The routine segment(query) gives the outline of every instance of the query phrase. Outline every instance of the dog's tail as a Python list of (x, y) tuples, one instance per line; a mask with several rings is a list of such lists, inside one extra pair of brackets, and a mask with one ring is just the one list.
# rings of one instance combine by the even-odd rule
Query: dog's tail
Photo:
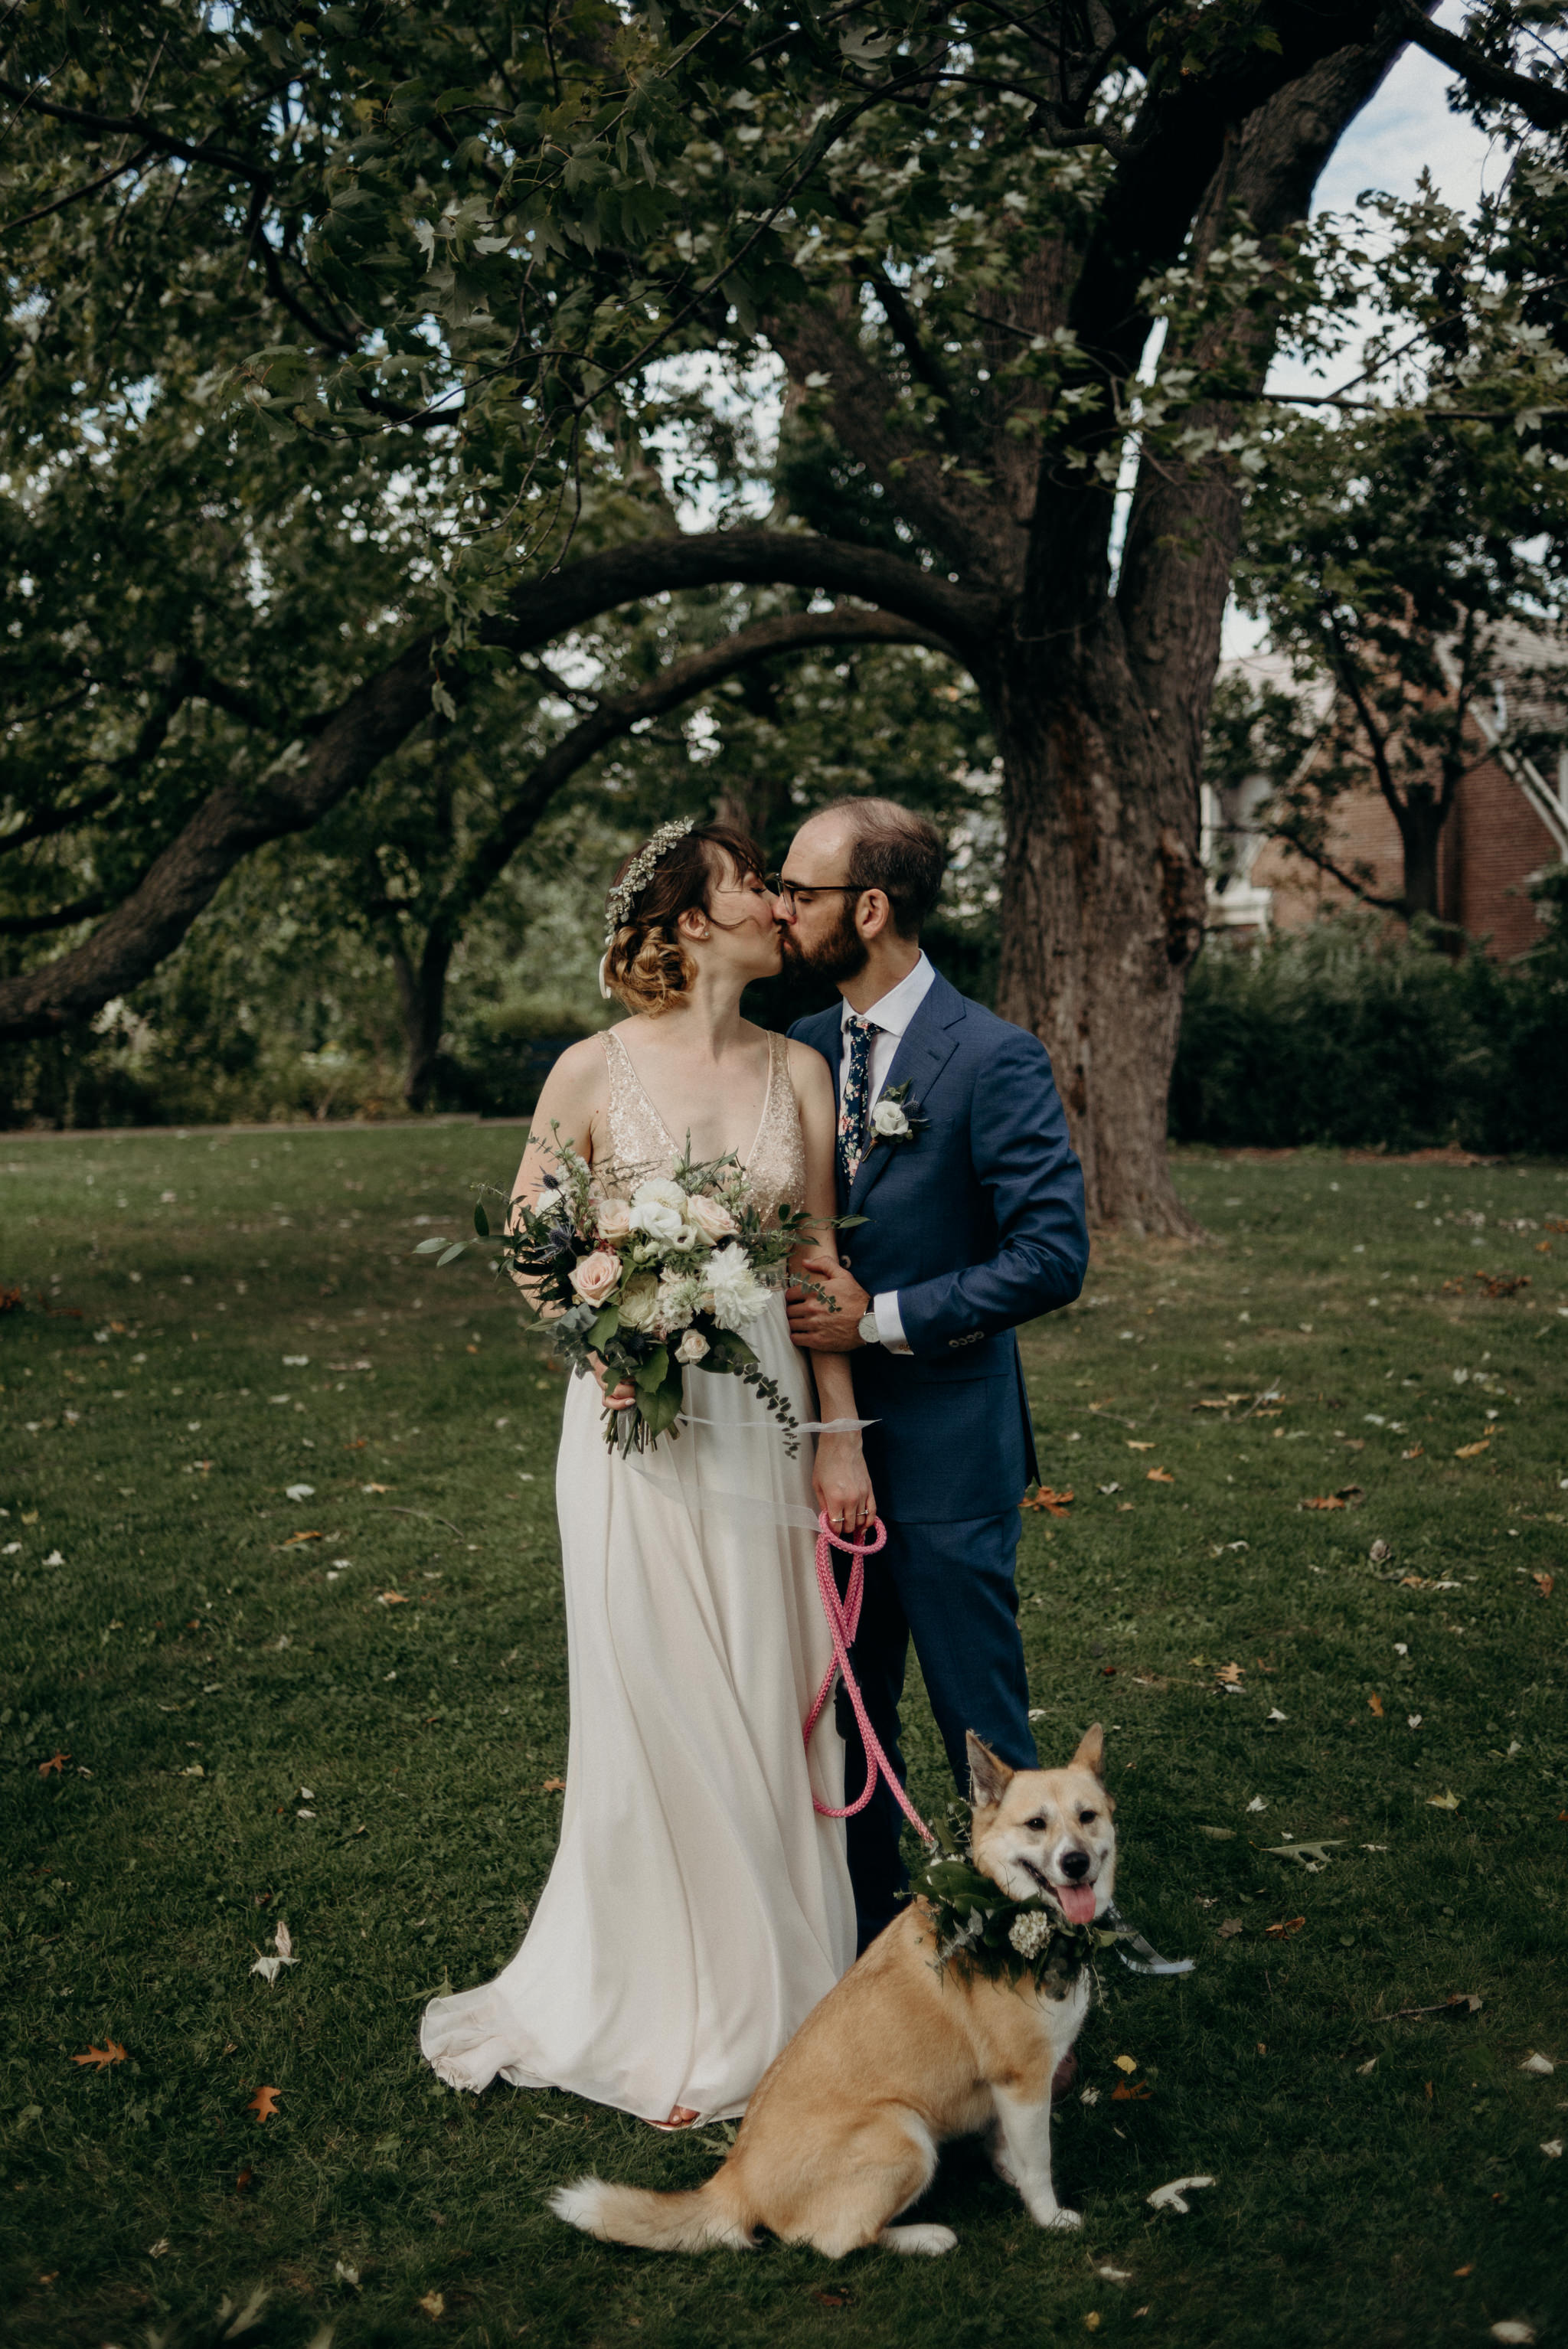
[(739, 2250), (755, 2248), (756, 2238), (721, 2170), (698, 2189), (681, 2192), (662, 2192), (615, 2185), (587, 2176), (558, 2190), (550, 2199), (550, 2207), (559, 2218), (600, 2239), (653, 2251), (694, 2252), (720, 2247)]

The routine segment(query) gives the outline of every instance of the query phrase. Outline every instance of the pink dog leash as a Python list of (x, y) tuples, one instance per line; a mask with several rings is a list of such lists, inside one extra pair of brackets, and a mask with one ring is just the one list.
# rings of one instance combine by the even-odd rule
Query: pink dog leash
[[(802, 1731), (807, 1747), (831, 1691), (835, 1676), (841, 1676), (859, 1727), (867, 1764), (866, 1783), (857, 1801), (843, 1807), (830, 1806), (812, 1796), (815, 1812), (828, 1817), (845, 1818), (856, 1816), (870, 1803), (880, 1775), (925, 1843), (935, 1844), (934, 1836), (910, 1802), (871, 1724), (861, 1693), (851, 1666), (849, 1650), (857, 1633), (864, 1590), (864, 1559), (884, 1547), (888, 1533), (881, 1520), (874, 1524), (874, 1538), (861, 1544), (833, 1532), (825, 1511), (819, 1517), (816, 1570), (819, 1593), (833, 1645), (834, 1660), (826, 1672)], [(846, 1592), (841, 1599), (833, 1572), (831, 1552), (835, 1548), (852, 1557)]]

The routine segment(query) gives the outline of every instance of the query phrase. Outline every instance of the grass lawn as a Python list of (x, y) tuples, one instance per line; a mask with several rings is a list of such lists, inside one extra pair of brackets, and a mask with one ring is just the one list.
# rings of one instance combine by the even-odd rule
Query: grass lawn
[[(1140, 1981), (1116, 1968), (1079, 2044), (1086, 2084), (1057, 2127), (1057, 2179), (1084, 2231), (1045, 2238), (971, 2148), (949, 2154), (925, 2207), (961, 2236), (945, 2261), (787, 2251), (671, 2261), (595, 2245), (550, 2218), (542, 2196), (587, 2167), (619, 2179), (687, 2184), (707, 2174), (722, 2136), (675, 2141), (562, 2095), (449, 2093), (419, 2064), (414, 2022), (426, 1993), (487, 1977), (513, 1950), (552, 1854), (568, 1723), (551, 1464), (562, 1385), (480, 1265), (412, 1258), (418, 1238), (465, 1226), (469, 1180), (511, 1178), (516, 1130), (418, 1129), (0, 1138), (0, 1288), (20, 1281), (26, 1303), (0, 1315), (5, 2005), (0, 2122), (0, 2252), (11, 2337), (36, 2346), (216, 2340), (219, 2303), (272, 2295), (246, 2341), (564, 2344), (956, 2344), (1472, 2343), (1499, 2319), (1563, 2320), (1567, 2124), (1568, 1174), (1553, 1169), (1184, 1156), (1183, 1190), (1221, 1246), (1100, 1248), (1081, 1305), (1026, 1337), (1045, 1475), (1070, 1506), (1026, 1516), (1019, 1582), (1042, 1753), (1055, 1762), (1100, 1717), (1122, 1837), (1121, 1901), (1161, 1951), (1198, 1959), (1186, 1981)], [(923, 1703), (910, 1737), (918, 1802), (947, 1796)], [(271, 1987), (253, 1968), (282, 1919), (298, 1958)], [(1149, 2208), (1151, 2189), (1209, 2173), (1185, 2218)], [(1479, 2013), (1412, 2015), (1463, 1992)], [(1287, 1847), (1333, 1837), (1322, 1868)]]

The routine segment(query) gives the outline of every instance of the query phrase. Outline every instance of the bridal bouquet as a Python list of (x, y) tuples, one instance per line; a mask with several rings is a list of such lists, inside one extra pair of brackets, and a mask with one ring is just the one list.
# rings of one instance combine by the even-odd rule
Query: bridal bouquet
[[(610, 1387), (629, 1382), (636, 1399), (625, 1411), (605, 1411), (605, 1443), (624, 1454), (676, 1436), (686, 1367), (739, 1376), (779, 1418), (791, 1456), (798, 1451), (797, 1423), (776, 1383), (766, 1376), (742, 1331), (766, 1309), (771, 1293), (789, 1281), (789, 1256), (812, 1236), (812, 1221), (803, 1211), (782, 1205), (766, 1226), (735, 1154), (695, 1164), (687, 1154), (669, 1178), (649, 1177), (623, 1197), (599, 1189), (588, 1164), (552, 1126), (552, 1174), (534, 1206), (512, 1202), (497, 1241), (496, 1270), (508, 1272), (547, 1322), (552, 1348), (586, 1371), (602, 1362)], [(421, 1242), (416, 1253), (440, 1251), (443, 1265), (473, 1243)], [(473, 1213), (480, 1240), (493, 1237), (482, 1203)]]

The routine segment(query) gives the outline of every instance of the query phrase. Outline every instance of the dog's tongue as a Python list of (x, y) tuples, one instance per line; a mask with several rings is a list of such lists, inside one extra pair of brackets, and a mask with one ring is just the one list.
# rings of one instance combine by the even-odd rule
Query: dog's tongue
[(1075, 1925), (1092, 1921), (1095, 1912), (1095, 1891), (1091, 1884), (1080, 1883), (1063, 1885), (1053, 1889), (1068, 1920)]

